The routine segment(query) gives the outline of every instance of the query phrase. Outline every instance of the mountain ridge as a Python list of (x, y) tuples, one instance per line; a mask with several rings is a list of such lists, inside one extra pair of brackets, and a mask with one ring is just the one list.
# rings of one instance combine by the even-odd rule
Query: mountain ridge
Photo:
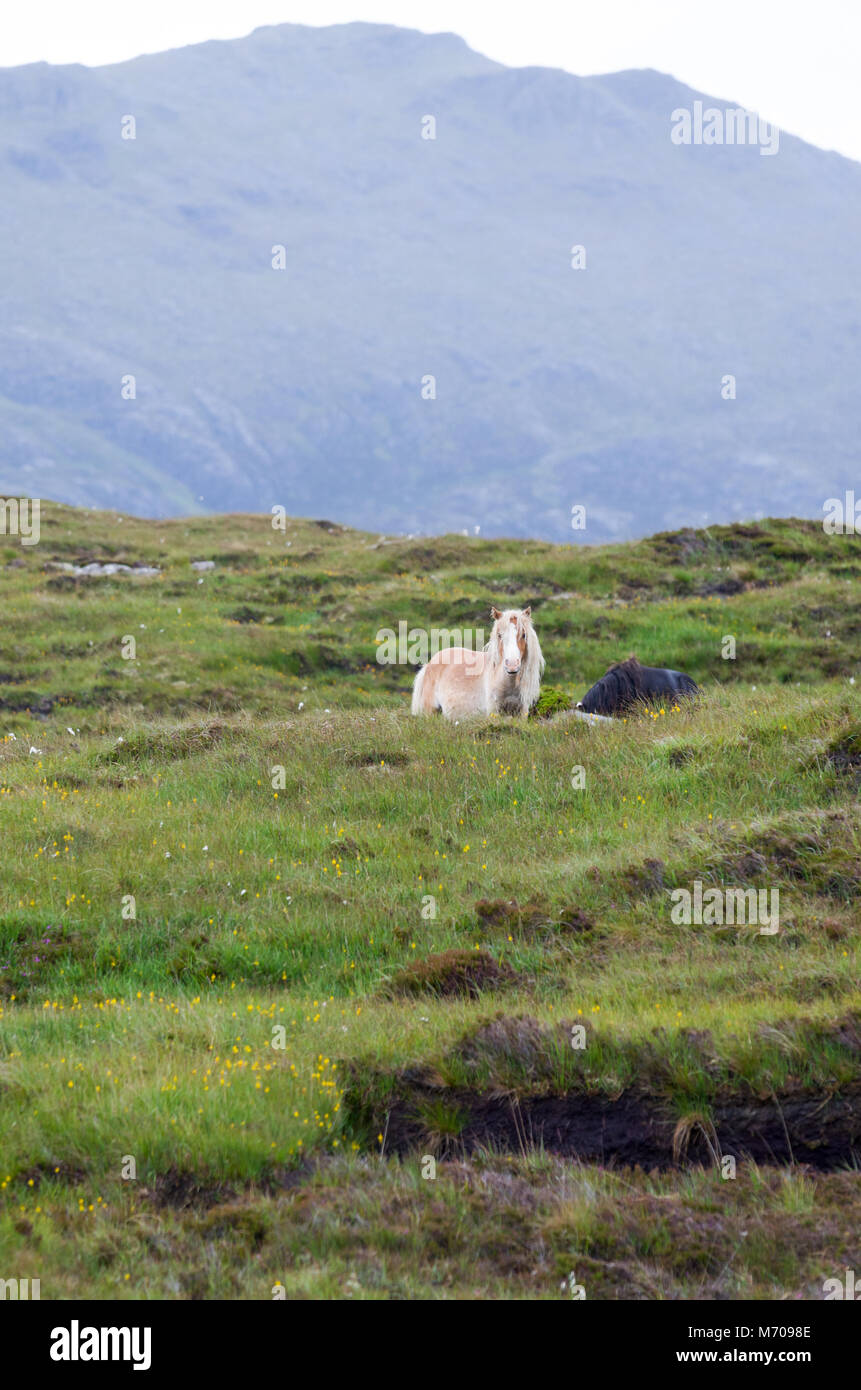
[[(820, 514), (823, 500), (852, 485), (860, 414), (844, 365), (858, 349), (861, 257), (849, 232), (861, 219), (861, 166), (783, 134), (775, 159), (748, 148), (672, 146), (670, 111), (703, 95), (651, 69), (583, 79), (553, 68), (509, 69), (473, 51), (458, 37), (363, 24), (317, 29), (286, 25), (103, 66), (0, 68), (0, 159), (15, 211), (0, 222), (0, 249), (17, 274), (0, 293), (0, 488), (162, 515), (181, 510), (267, 510), (274, 504), (376, 530), (509, 532), (596, 542), (678, 525), (774, 513)], [(569, 531), (572, 505), (586, 505), (586, 533)], [(287, 274), (270, 269), (270, 247), (284, 245)], [(421, 140), (421, 118), (437, 113), (437, 140)], [(737, 400), (720, 399), (724, 374), (738, 376)], [(572, 245), (586, 245), (586, 271), (569, 268)], [(120, 119), (135, 114), (137, 140), (120, 140)], [(120, 380), (135, 375), (137, 399), (121, 400)], [(437, 399), (421, 399), (421, 380), (436, 376)], [(392, 51), (410, 62), (393, 70)]]

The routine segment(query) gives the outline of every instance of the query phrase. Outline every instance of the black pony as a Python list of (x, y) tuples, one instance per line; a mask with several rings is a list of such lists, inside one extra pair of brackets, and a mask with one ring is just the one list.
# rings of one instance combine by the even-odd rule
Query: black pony
[(616, 715), (631, 710), (638, 704), (674, 697), (692, 697), (699, 694), (699, 688), (690, 676), (671, 669), (644, 667), (632, 656), (625, 661), (612, 665), (603, 677), (592, 686), (577, 707), (587, 713), (608, 716)]

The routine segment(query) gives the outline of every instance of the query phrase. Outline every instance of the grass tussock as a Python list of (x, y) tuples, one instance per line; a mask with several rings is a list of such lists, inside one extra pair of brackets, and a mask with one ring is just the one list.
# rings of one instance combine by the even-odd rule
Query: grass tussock
[(462, 997), (476, 1000), (482, 994), (516, 982), (516, 975), (508, 966), (498, 963), (487, 951), (475, 950), (471, 951), (454, 949), (432, 955), (412, 963), (393, 977), (390, 988), (393, 995), (426, 995), (434, 997)]

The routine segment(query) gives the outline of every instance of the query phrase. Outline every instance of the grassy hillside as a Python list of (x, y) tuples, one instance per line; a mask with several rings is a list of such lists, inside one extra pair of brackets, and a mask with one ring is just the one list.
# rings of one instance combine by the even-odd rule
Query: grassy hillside
[[(773, 522), (659, 536), (631, 546), (586, 549), (465, 539), (391, 541), (319, 523), (243, 516), (157, 523), (49, 506), (36, 548), (8, 541), (0, 574), (0, 817), (5, 862), (0, 891), (0, 1263), (7, 1274), (42, 1278), (42, 1296), (269, 1298), (277, 1281), (294, 1297), (569, 1297), (559, 1286), (572, 1271), (591, 1297), (821, 1297), (821, 1280), (859, 1266), (861, 1114), (858, 575), (858, 538), (826, 536), (813, 522)], [(409, 718), (410, 668), (376, 664), (376, 634), (383, 627), (487, 627), (490, 603), (532, 604), (551, 683), (575, 698), (620, 654), (683, 667), (704, 686), (703, 702), (593, 729), (569, 717), (452, 725)], [(673, 924), (670, 893), (694, 882), (780, 890), (780, 931)], [(85, 576), (61, 567), (95, 562), (155, 566), (158, 575)], [(736, 637), (736, 660), (721, 658), (724, 637)]]

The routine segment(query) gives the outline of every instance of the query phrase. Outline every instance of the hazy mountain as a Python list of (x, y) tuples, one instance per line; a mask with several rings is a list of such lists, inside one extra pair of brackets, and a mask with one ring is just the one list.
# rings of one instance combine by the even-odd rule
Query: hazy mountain
[[(782, 134), (776, 156), (747, 147), (672, 144), (671, 113), (700, 95), (652, 70), (581, 79), (552, 69), (508, 69), (471, 51), (459, 38), (362, 23), (322, 29), (286, 25), (97, 69), (40, 65), (0, 70), (0, 258), (0, 490), (164, 515), (183, 511), (285, 508), (383, 530), (461, 530), (592, 540), (641, 534), (667, 526), (767, 513), (821, 515), (823, 500), (857, 483), (861, 309), (861, 165)], [(571, 505), (587, 505), (587, 532), (570, 531)], [(586, 246), (586, 269), (571, 269), (572, 245)], [(737, 377), (737, 399), (721, 398), (724, 375)], [(421, 399), (421, 380), (436, 377), (436, 400)], [(124, 375), (136, 377), (136, 400), (121, 398)], [(435, 116), (436, 140), (421, 138), (424, 116)], [(270, 265), (276, 244), (286, 247), (286, 270)], [(120, 138), (125, 116), (135, 117), (136, 139)]]

